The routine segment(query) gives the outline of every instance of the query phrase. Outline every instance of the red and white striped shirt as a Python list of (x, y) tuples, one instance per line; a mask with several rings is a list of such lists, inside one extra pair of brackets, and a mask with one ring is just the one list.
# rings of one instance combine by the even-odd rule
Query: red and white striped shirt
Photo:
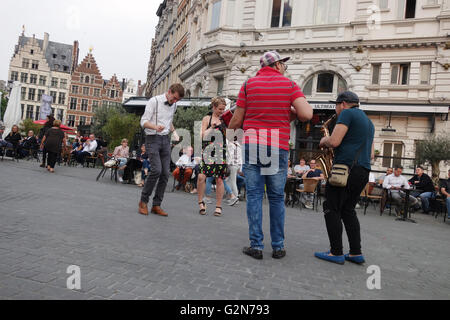
[(296, 83), (285, 77), (276, 70), (270, 67), (264, 67), (259, 71), (255, 77), (248, 80), (242, 87), (239, 94), (237, 102), (238, 107), (246, 109), (243, 128), (245, 133), (244, 144), (258, 144), (276, 147), (289, 151), (290, 132), (290, 123), (291, 107), (294, 101), (299, 98), (305, 97)]

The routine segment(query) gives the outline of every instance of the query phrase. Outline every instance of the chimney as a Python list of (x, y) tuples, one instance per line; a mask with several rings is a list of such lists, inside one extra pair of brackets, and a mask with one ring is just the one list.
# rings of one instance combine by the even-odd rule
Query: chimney
[(71, 72), (73, 75), (73, 73), (78, 65), (79, 53), (79, 42), (76, 40), (75, 40), (73, 45), (72, 60), (72, 68)]
[(43, 48), (43, 52), (45, 55), (48, 46), (49, 40), (49, 35), (46, 31), (44, 34)]

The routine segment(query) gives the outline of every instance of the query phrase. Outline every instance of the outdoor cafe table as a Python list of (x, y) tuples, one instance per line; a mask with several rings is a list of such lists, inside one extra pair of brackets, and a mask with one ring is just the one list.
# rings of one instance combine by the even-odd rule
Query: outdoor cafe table
[(409, 213), (409, 203), (410, 195), (411, 191), (418, 191), (420, 192), (421, 190), (413, 188), (405, 189), (406, 188), (402, 188), (398, 190), (401, 191), (405, 192), (404, 211), (403, 217), (397, 218), (396, 221), (404, 221), (414, 223), (416, 223), (416, 221), (408, 217)]

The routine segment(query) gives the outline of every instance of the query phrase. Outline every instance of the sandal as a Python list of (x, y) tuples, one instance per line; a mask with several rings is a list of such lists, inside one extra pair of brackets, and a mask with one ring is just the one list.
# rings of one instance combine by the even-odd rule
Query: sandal
[(199, 201), (199, 205), (203, 205), (204, 207), (204, 209), (200, 209), (199, 214), (202, 215), (206, 215), (206, 209), (207, 209), (206, 205), (204, 201), (200, 202)]
[[(216, 207), (216, 210), (214, 214), (214, 216), (219, 217), (223, 216), (222, 215), (222, 207)], [(220, 212), (218, 211), (217, 210), (218, 209), (220, 209)]]

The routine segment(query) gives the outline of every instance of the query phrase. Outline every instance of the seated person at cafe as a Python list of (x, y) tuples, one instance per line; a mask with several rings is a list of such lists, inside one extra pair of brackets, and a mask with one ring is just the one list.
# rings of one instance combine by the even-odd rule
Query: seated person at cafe
[(291, 160), (288, 160), (288, 166), (287, 177), (288, 179), (293, 178), (295, 178), (294, 172), (292, 168), (292, 165)]
[(97, 148), (97, 142), (95, 139), (95, 135), (91, 134), (89, 137), (83, 144), (75, 154), (76, 155), (76, 159), (79, 164), (79, 166), (83, 167), (84, 165), (85, 160), (87, 156), (92, 156)]
[(448, 171), (448, 179), (443, 181), (441, 184), (440, 189), (442, 196), (446, 198), (446, 204), (448, 219), (450, 219), (450, 168)]
[(300, 159), (300, 164), (295, 166), (294, 169), (295, 174), (300, 175), (298, 176), (303, 176), (305, 172), (306, 172), (311, 169), (310, 166), (306, 165), (306, 162), (304, 158)]
[[(176, 188), (178, 190), (187, 183), (190, 179), (192, 175), (195, 164), (193, 160), (193, 151), (192, 147), (184, 147), (183, 150), (183, 154), (176, 163), (177, 168), (173, 172), (172, 174), (179, 183)], [(184, 169), (184, 174), (180, 174), (182, 169)]]
[(122, 139), (121, 144), (121, 145), (115, 148), (113, 155), (114, 158), (119, 161), (118, 168), (118, 178), (119, 182), (123, 182), (123, 177), (127, 162), (128, 162), (129, 154), (128, 140), (126, 139)]
[(382, 186), (384, 181), (386, 178), (388, 176), (392, 174), (393, 174), (393, 168), (389, 167), (388, 169), (387, 167), (386, 173), (381, 175), (377, 179), (378, 184)]
[[(5, 128), (4, 124), (0, 120), (0, 148), (7, 147), (12, 147), (12, 144), (9, 144), (5, 139), (4, 141), (3, 136)], [(3, 152), (3, 150), (0, 150), (0, 152)]]
[[(310, 168), (310, 169), (305, 172), (302, 177), (303, 179), (310, 178), (318, 180), (319, 182), (325, 179), (324, 176), (323, 172), (319, 169), (317, 167), (316, 160), (312, 159), (309, 164)], [(304, 203), (305, 207), (309, 209), (313, 209), (312, 200), (313, 202), (313, 194), (309, 193), (302, 193), (302, 194), (305, 199)], [(301, 187), (302, 188), (303, 184)]]
[[(402, 174), (403, 170), (403, 167), (399, 166), (394, 169), (394, 173), (386, 178), (383, 183), (383, 188), (389, 190), (390, 195), (392, 199), (392, 202), (395, 206), (397, 216), (401, 216), (401, 211), (403, 208), (403, 203), (405, 199), (406, 193), (400, 189), (406, 189), (406, 190), (410, 189), (409, 183), (406, 179)], [(413, 207), (418, 204), (418, 200), (410, 195), (409, 200), (409, 207)]]
[(429, 199), (437, 197), (436, 196), (434, 185), (431, 179), (428, 175), (424, 173), (424, 168), (420, 166), (416, 168), (416, 174), (409, 181), (417, 190), (411, 192), (411, 197), (419, 197), (422, 205), (423, 213), (428, 214), (430, 210)]
[(33, 151), (37, 151), (39, 147), (39, 145), (35, 136), (33, 130), (30, 130), (27, 137), (23, 139), (22, 143), (20, 145), (19, 152), (21, 157), (31, 156)]

